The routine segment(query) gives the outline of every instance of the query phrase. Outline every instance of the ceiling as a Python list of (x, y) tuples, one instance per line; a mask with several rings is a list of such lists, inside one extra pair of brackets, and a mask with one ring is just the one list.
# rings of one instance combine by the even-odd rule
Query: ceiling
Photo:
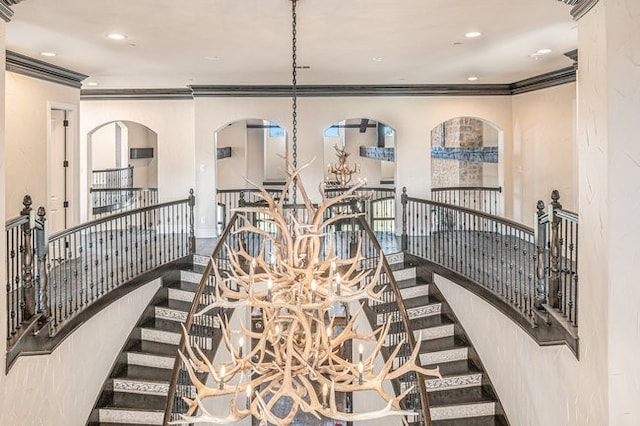
[[(15, 16), (7, 26), (7, 49), (88, 75), (83, 88), (90, 82), (99, 84), (96, 88), (181, 88), (191, 85), (291, 84), (291, 2), (287, 0), (193, 0), (185, 1), (145, 0), (26, 0), (13, 7)], [(511, 83), (569, 66), (573, 62), (563, 54), (577, 47), (577, 28), (570, 15), (571, 7), (555, 0), (298, 0), (298, 64), (311, 67), (298, 71), (298, 84), (382, 84), (386, 85), (467, 83), (470, 75), (479, 77), (474, 83)], [(106, 37), (111, 32), (126, 33), (127, 39), (116, 41)], [(483, 36), (471, 39), (464, 36), (468, 31), (481, 31)], [(548, 54), (530, 56), (541, 49), (552, 49)], [(42, 57), (40, 52), (56, 52), (56, 57)]]

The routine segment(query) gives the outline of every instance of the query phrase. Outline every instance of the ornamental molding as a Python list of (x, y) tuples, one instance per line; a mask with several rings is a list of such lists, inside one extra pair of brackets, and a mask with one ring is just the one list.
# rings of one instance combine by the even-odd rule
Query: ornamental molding
[(576, 21), (580, 19), (587, 13), (597, 4), (599, 0), (579, 0), (576, 5), (572, 8), (571, 14)]
[(89, 76), (57, 66), (8, 50), (6, 52), (6, 71), (8, 71), (27, 76), (32, 77), (51, 82), (76, 88), (80, 88), (83, 80)]

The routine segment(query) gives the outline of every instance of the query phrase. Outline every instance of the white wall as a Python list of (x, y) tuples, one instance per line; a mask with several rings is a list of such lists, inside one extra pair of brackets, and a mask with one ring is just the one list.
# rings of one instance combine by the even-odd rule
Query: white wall
[[(6, 187), (5, 172), (6, 164), (5, 160), (6, 156), (5, 151), (5, 126), (0, 126), (0, 200), (5, 200), (5, 191)], [(6, 261), (8, 253), (6, 251), (6, 232), (0, 232), (0, 276), (6, 277)], [(7, 318), (5, 314), (7, 310), (6, 286), (4, 286), (4, 290), (0, 292), (0, 310), (3, 314), (0, 317), (0, 330), (7, 330)], [(6, 52), (5, 48), (6, 40), (6, 23), (0, 18), (0, 63), (6, 63)], [(5, 67), (0, 68), (0, 117), (5, 117)], [(2, 337), (0, 345), (0, 353), (6, 354), (6, 336)], [(5, 223), (6, 216), (5, 212), (6, 208), (0, 208), (0, 223)], [(3, 383), (3, 374), (0, 372), (0, 392), (4, 390)]]
[[(90, 174), (90, 167), (88, 167), (87, 136), (90, 132), (104, 124), (114, 121), (130, 121), (142, 124), (157, 134), (157, 148), (155, 152), (158, 170), (158, 185), (160, 202), (187, 198), (190, 187), (195, 189), (194, 123), (193, 118), (193, 102), (188, 100), (171, 100), (155, 101), (83, 101), (81, 105), (82, 111), (82, 121), (80, 129), (80, 157), (81, 161), (80, 172), (80, 194), (82, 205), (88, 206), (88, 188), (86, 184)], [(82, 209), (86, 215), (87, 209)], [(213, 198), (212, 192), (209, 197)]]
[[(139, 188), (157, 188), (158, 175), (158, 167), (157, 156), (158, 152), (157, 141), (157, 134), (152, 130), (137, 123), (129, 122), (122, 122), (128, 130), (128, 148), (126, 152), (127, 163), (134, 167), (134, 173), (133, 186)], [(130, 148), (153, 148), (153, 158), (135, 159), (130, 159)]]
[(605, 372), (603, 399), (608, 405), (608, 424), (628, 426), (640, 424), (640, 309), (640, 289), (637, 285), (640, 230), (637, 223), (640, 212), (640, 146), (637, 141), (640, 130), (640, 91), (638, 91), (640, 55), (640, 5), (637, 1), (609, 0), (600, 3), (579, 22), (579, 38), (580, 66), (578, 74), (578, 110), (580, 157), (580, 190), (579, 201), (581, 216), (580, 237), (581, 241), (579, 275), (581, 279), (582, 298), (581, 309), (588, 308), (582, 318), (588, 327), (587, 332), (600, 337), (591, 349), (598, 358), (598, 364), (594, 366)]
[(116, 168), (116, 123), (114, 122), (106, 125), (95, 131), (91, 137), (91, 171), (110, 169)]
[[(77, 108), (79, 101), (79, 90), (72, 88), (13, 73), (7, 71), (6, 76), (6, 113), (4, 117), (6, 143), (4, 156), (6, 163), (6, 179), (11, 184), (6, 186), (5, 211), (8, 217), (16, 217), (22, 207), (22, 200), (25, 194), (31, 194), (35, 207), (47, 205), (47, 179), (42, 176), (48, 176), (47, 146), (49, 125), (48, 121), (49, 103), (65, 104)], [(76, 182), (78, 174), (77, 149), (73, 148), (73, 143), (69, 141), (70, 153), (70, 168), (72, 175), (71, 183)], [(70, 218), (73, 224), (79, 207), (77, 204), (71, 203), (72, 214)], [(74, 120), (76, 128), (71, 129), (71, 135), (77, 135), (77, 114)], [(71, 195), (77, 192), (78, 188), (71, 188)]]
[[(317, 201), (320, 197), (315, 188), (324, 178), (326, 163), (322, 161), (324, 129), (346, 117), (367, 117), (391, 126), (397, 131), (396, 148), (397, 187), (407, 186), (410, 196), (427, 198), (430, 194), (429, 181), (430, 177), (429, 152), (430, 129), (450, 118), (460, 116), (474, 116), (484, 118), (504, 130), (504, 142), (500, 147), (500, 155), (508, 159), (511, 155), (511, 98), (507, 96), (485, 96), (481, 97), (443, 97), (319, 98), (298, 98), (298, 164), (302, 165), (316, 158), (315, 162), (302, 173), (311, 196)], [(198, 199), (206, 202), (198, 202), (197, 209), (198, 236), (215, 235), (214, 202), (212, 195), (215, 190), (215, 150), (211, 142), (216, 130), (227, 124), (250, 117), (258, 117), (279, 123), (291, 135), (290, 112), (290, 100), (286, 98), (198, 98), (194, 100), (195, 130), (195, 157), (197, 161), (196, 185)], [(506, 199), (510, 196), (510, 176), (501, 172)], [(514, 210), (507, 205), (507, 214)]]
[(55, 349), (53, 354), (18, 358), (7, 375), (0, 374), (0, 399), (3, 407), (0, 411), (0, 425), (85, 425), (95, 402), (115, 359), (136, 322), (160, 286), (161, 280), (157, 279), (113, 303), (85, 323)]
[[(247, 176), (247, 164), (249, 155), (247, 151), (248, 141), (247, 121), (242, 120), (226, 126), (219, 131), (211, 134), (209, 143), (213, 144), (214, 135), (216, 147), (231, 147), (231, 157), (221, 159), (216, 162), (217, 172), (217, 178), (221, 189), (245, 188), (247, 184), (245, 180)], [(254, 140), (257, 132), (254, 131)], [(258, 145), (262, 146), (262, 142)]]
[[(434, 281), (457, 316), (479, 355), (500, 398), (510, 424), (533, 426), (602, 426), (607, 424), (604, 392), (602, 380), (603, 372), (594, 368), (592, 356), (588, 351), (593, 348), (588, 336), (583, 336), (581, 328), (581, 345), (586, 344), (588, 349), (582, 348), (579, 362), (567, 346), (541, 347), (517, 325), (485, 301), (446, 279), (435, 275)], [(623, 423), (610, 423), (617, 426)]]
[(522, 218), (522, 222), (532, 227), (533, 213), (537, 200), (542, 199), (547, 205), (550, 201), (551, 190), (558, 189), (561, 196), (560, 202), (565, 209), (577, 212), (577, 150), (575, 144), (575, 118), (576, 84), (566, 84), (550, 88), (513, 96), (513, 159), (508, 163), (513, 177), (512, 188), (514, 211), (514, 217)]

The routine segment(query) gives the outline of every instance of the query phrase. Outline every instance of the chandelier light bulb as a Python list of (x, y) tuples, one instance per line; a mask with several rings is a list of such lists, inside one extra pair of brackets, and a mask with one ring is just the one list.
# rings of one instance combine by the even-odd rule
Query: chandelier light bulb
[(359, 354), (359, 366), (362, 365), (363, 355), (363, 347), (362, 343), (360, 343), (358, 348)]

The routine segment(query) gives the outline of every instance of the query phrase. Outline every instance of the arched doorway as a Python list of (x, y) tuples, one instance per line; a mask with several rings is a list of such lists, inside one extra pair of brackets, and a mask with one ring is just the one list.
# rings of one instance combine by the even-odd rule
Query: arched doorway
[(499, 141), (501, 137), (501, 130), (488, 121), (474, 117), (456, 117), (441, 123), (430, 131), (431, 154), (431, 177), (432, 199), (443, 202), (483, 211), (492, 214), (503, 214), (503, 200), (500, 179)]
[(88, 218), (95, 218), (125, 210), (156, 204), (158, 199), (157, 133), (142, 124), (130, 121), (113, 121), (102, 125), (89, 132), (87, 139), (88, 143), (89, 194), (89, 203)]

